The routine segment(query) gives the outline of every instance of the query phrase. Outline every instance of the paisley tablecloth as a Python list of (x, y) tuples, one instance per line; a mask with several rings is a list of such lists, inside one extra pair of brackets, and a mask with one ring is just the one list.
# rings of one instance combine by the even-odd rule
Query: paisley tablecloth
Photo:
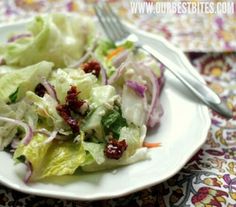
[[(194, 15), (190, 16), (172, 15), (165, 16), (131, 15), (129, 12), (129, 1), (125, 0), (119, 1), (111, 0), (114, 7), (122, 16), (143, 29), (156, 34), (163, 35), (173, 43), (183, 49), (186, 53), (191, 61), (203, 76), (210, 87), (226, 100), (228, 105), (234, 111), (234, 118), (228, 121), (211, 112), (212, 124), (208, 134), (207, 140), (200, 150), (185, 166), (178, 174), (163, 183), (127, 196), (114, 199), (90, 202), (74, 201), (46, 198), (20, 193), (0, 185), (0, 206), (15, 207), (27, 206), (30, 207), (61, 207), (126, 207), (183, 207), (187, 206), (206, 207), (236, 207), (236, 52), (236, 15), (215, 16), (211, 15)], [(47, 0), (0, 0), (0, 23), (4, 23), (14, 21), (34, 15), (40, 12), (58, 11), (83, 12), (94, 15), (90, 5), (95, 0)]]

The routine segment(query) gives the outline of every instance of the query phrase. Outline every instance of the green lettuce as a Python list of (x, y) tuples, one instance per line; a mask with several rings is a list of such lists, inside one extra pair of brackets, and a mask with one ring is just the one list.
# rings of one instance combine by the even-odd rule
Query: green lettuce
[(142, 141), (143, 143), (142, 136), (142, 129), (139, 128), (134, 125), (130, 125), (132, 126), (126, 127), (121, 128), (120, 133), (120, 138), (118, 139), (122, 140), (125, 139), (128, 146), (126, 150), (123, 155), (125, 157), (129, 157), (134, 154), (137, 149), (141, 147), (142, 147)]
[(3, 56), (6, 61), (7, 65), (28, 66), (37, 63), (43, 60), (49, 61), (54, 63), (56, 67), (64, 67), (74, 63), (82, 56), (85, 50), (91, 42), (92, 36), (94, 36), (94, 26), (92, 21), (88, 18), (75, 15), (67, 15), (58, 13), (44, 16), (37, 16), (31, 23), (27, 31), (32, 34), (32, 37), (28, 38), (27, 37), (27, 41), (23, 41), (20, 39), (12, 43), (7, 44), (4, 51)]
[(87, 163), (89, 164), (84, 163), (86, 164), (81, 165), (82, 170), (86, 172), (94, 172), (103, 170), (107, 170), (116, 168), (127, 165), (132, 164), (136, 162), (148, 159), (149, 157), (147, 153), (147, 148), (140, 148), (136, 150), (136, 151), (133, 155), (127, 158), (123, 157), (118, 160), (110, 159), (104, 157), (106, 156), (103, 156), (105, 160), (104, 162), (100, 164), (95, 161), (89, 160), (91, 161)]
[(0, 65), (0, 77), (10, 72), (12, 72), (19, 69), (19, 67), (15, 67), (6, 65), (2, 65), (1, 67)]
[(121, 111), (119, 107), (115, 107), (111, 110), (108, 110), (104, 116), (102, 118), (101, 122), (104, 128), (106, 134), (110, 134), (108, 133), (112, 132), (114, 138), (119, 138), (121, 129), (126, 126), (127, 126), (127, 124), (126, 120), (122, 117)]
[(106, 86), (97, 86), (92, 88), (91, 92), (91, 96), (89, 100), (90, 104), (90, 108), (91, 110), (90, 112), (84, 121), (82, 125), (82, 130), (83, 130), (88, 133), (94, 132), (96, 137), (99, 141), (103, 141), (105, 137), (104, 128), (104, 127), (102, 123), (102, 118), (106, 113), (106, 112), (114, 107), (114, 104), (118, 97), (116, 94), (115, 88), (109, 85), (104, 85)]
[(17, 160), (23, 157), (32, 164), (33, 172), (30, 181), (35, 181), (40, 180), (47, 177), (55, 176), (70, 175), (74, 174), (75, 170), (84, 162), (86, 157), (86, 153), (83, 147), (80, 143), (74, 143), (73, 140), (63, 141), (59, 141), (53, 140), (55, 141), (48, 143), (44, 143), (47, 138), (46, 136), (41, 134), (36, 134), (33, 138), (29, 144), (25, 145), (21, 144), (16, 150), (14, 154), (14, 159)]
[(79, 94), (79, 98), (84, 99), (89, 99), (91, 95), (91, 91), (92, 89), (95, 85), (97, 81), (96, 77), (90, 73), (85, 73), (81, 70), (78, 69), (78, 70), (66, 68), (67, 69), (59, 69), (52, 72), (52, 75), (49, 81), (55, 88), (57, 95), (57, 96), (61, 103), (64, 103), (67, 92), (70, 88), (73, 85), (77, 87), (80, 93)]
[(100, 141), (104, 141), (105, 135), (103, 127), (101, 121), (102, 117), (106, 110), (107, 109), (103, 106), (100, 106), (95, 109), (90, 111), (90, 112), (82, 124), (81, 129), (85, 132), (89, 134), (90, 134), (94, 133), (95, 137)]
[(91, 157), (92, 155), (93, 160), (90, 159), (89, 162), (83, 164), (82, 169), (85, 171), (97, 171), (101, 170), (110, 169), (121, 166), (126, 165), (137, 162), (137, 161), (144, 160), (148, 158), (147, 154), (147, 150), (146, 148), (142, 148), (142, 143), (144, 138), (146, 134), (146, 128), (144, 127), (141, 128), (133, 126), (129, 126), (131, 127), (123, 127), (120, 131), (120, 135), (119, 139), (120, 141), (124, 139), (125, 139), (128, 146), (126, 150), (123, 154), (121, 158), (117, 160), (111, 159), (106, 158), (104, 154), (104, 148), (105, 144), (99, 143), (84, 143), (84, 147), (88, 152), (89, 150)]
[[(34, 111), (34, 107), (24, 101), (21, 101), (15, 104), (9, 105), (8, 105), (1, 100), (0, 101), (0, 115), (4, 117), (20, 120), (21, 120), (27, 123), (32, 127), (36, 126), (38, 119), (37, 115)], [(4, 149), (8, 145), (10, 144), (15, 136), (19, 131), (17, 126), (11, 123), (0, 121), (0, 150)]]
[(105, 160), (104, 152), (103, 152), (105, 145), (106, 144), (101, 143), (87, 142), (83, 142), (83, 146), (85, 150), (85, 151), (89, 152), (93, 159), (93, 161), (94, 161), (98, 164), (102, 164)]
[(108, 104), (112, 106), (114, 105), (114, 100), (115, 102), (118, 97), (116, 94), (116, 91), (114, 87), (110, 85), (105, 85), (103, 86), (97, 86), (92, 88), (91, 93), (91, 97), (90, 99), (93, 104), (94, 107), (97, 107), (101, 105)]
[[(10, 144), (17, 131), (17, 128), (13, 124), (1, 121), (0, 122), (0, 150), (4, 149), (8, 144)], [(15, 118), (16, 116), (16, 114), (9, 105), (5, 104), (4, 102), (0, 100), (0, 112), (1, 116), (4, 116), (10, 118)]]
[(15, 70), (4, 75), (0, 77), (0, 100), (4, 101), (5, 102), (15, 102), (19, 100), (24, 96), (27, 91), (33, 91), (38, 84), (40, 83), (42, 78), (47, 78), (50, 74), (53, 64), (49, 62), (43, 61), (39, 63), (31, 66), (29, 66), (19, 70)]
[(71, 131), (69, 127), (58, 113), (56, 109), (56, 108), (58, 104), (56, 100), (47, 94), (45, 94), (43, 98), (38, 96), (34, 93), (30, 91), (29, 90), (26, 94), (25, 99), (28, 103), (31, 103), (34, 107), (35, 105), (35, 111), (41, 119), (42, 120), (39, 127), (46, 128), (49, 130), (58, 130), (60, 133), (68, 135)]

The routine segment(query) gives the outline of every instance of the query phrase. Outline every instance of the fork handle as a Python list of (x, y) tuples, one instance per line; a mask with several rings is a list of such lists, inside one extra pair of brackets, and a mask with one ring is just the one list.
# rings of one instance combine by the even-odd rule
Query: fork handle
[(232, 118), (233, 116), (232, 112), (227, 106), (225, 102), (212, 90), (205, 84), (201, 82), (197, 79), (190, 76), (182, 73), (175, 69), (179, 67), (172, 61), (164, 56), (156, 50), (149, 46), (144, 44), (145, 45), (137, 45), (136, 47), (140, 49), (142, 49), (148, 53), (163, 64), (174, 76), (178, 79), (192, 92), (204, 103), (213, 110), (222, 116), (223, 116), (228, 119)]

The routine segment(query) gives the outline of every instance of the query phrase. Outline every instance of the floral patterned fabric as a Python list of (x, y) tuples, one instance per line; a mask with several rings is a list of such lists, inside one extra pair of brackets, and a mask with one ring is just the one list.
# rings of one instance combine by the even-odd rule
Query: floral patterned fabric
[[(234, 4), (235, 8), (235, 13), (222, 15), (220, 14), (180, 14), (176, 15), (168, 14), (132, 14), (130, 2), (136, 0), (107, 0), (113, 3), (113, 6), (119, 13), (124, 18), (130, 23), (146, 31), (163, 36), (183, 50), (189, 52), (193, 51), (204, 52), (215, 51), (213, 52), (232, 51), (236, 51), (236, 28), (235, 24), (236, 20), (236, 3)], [(9, 22), (29, 17), (36, 13), (42, 13), (54, 11), (84, 12), (93, 15), (93, 11), (91, 4), (100, 0), (0, 0), (0, 20)], [(154, 2), (158, 0), (138, 0), (141, 1)], [(210, 0), (216, 3), (223, 0)], [(201, 0), (191, 0), (195, 2)]]
[[(50, 206), (55, 207), (96, 207), (100, 206), (113, 207), (179, 207), (193, 206), (200, 207), (236, 207), (236, 53), (206, 53), (206, 51), (222, 51), (234, 49), (236, 36), (235, 31), (235, 22), (229, 17), (220, 17), (224, 24), (220, 26), (221, 32), (229, 32), (232, 38), (226, 39), (214, 39), (213, 34), (216, 31), (210, 31), (213, 33), (202, 32), (202, 36), (191, 36), (191, 40), (199, 39), (203, 42), (197, 46), (189, 45), (184, 37), (189, 38), (183, 35), (184, 45), (181, 40), (175, 39), (173, 30), (169, 28), (163, 29), (170, 33), (173, 38), (168, 38), (173, 42), (177, 42), (179, 46), (188, 51), (204, 51), (204, 53), (191, 52), (186, 53), (191, 61), (196, 67), (202, 75), (210, 87), (226, 100), (229, 107), (233, 110), (234, 118), (228, 121), (212, 112), (212, 124), (208, 134), (208, 138), (206, 142), (200, 150), (185, 166), (178, 174), (163, 183), (123, 197), (114, 199), (90, 202), (73, 201), (40, 197), (21, 193), (0, 185), (0, 206), (13, 207), (40, 207), (38, 206), (46, 207)], [(39, 12), (58, 11), (79, 11), (93, 14), (91, 8), (83, 3), (92, 1), (45, 0), (0, 0), (0, 22), (4, 23), (31, 16)], [(149, 18), (148, 23), (151, 28), (156, 28), (152, 32), (160, 34), (163, 33), (162, 25), (166, 26), (153, 18)], [(127, 1), (114, 2), (114, 7), (118, 9), (120, 13), (127, 17)], [(169, 21), (180, 22), (183, 20), (172, 16)], [(142, 20), (135, 16), (136, 19), (129, 19), (139, 25)], [(211, 43), (214, 47), (204, 43), (205, 39), (211, 39)], [(181, 28), (174, 28), (180, 33), (187, 30)], [(212, 19), (204, 19), (206, 23), (211, 24)], [(142, 28), (149, 31), (147, 26)], [(225, 48), (224, 41), (228, 41)], [(189, 28), (188, 31), (196, 31)], [(219, 17), (214, 17), (214, 21)], [(228, 25), (232, 23), (232, 28)], [(185, 26), (189, 24), (184, 22)], [(203, 32), (205, 28), (201, 28)]]

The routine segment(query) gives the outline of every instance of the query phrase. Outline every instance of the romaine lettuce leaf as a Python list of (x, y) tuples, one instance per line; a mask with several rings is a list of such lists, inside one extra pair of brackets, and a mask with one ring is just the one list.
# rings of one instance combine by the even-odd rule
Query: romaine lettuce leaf
[(142, 133), (141, 128), (137, 127), (133, 125), (126, 127), (121, 128), (120, 132), (120, 136), (119, 140), (121, 140), (125, 139), (126, 142), (128, 146), (126, 150), (123, 155), (125, 157), (129, 157), (134, 154), (137, 149), (141, 147), (142, 147)]
[(71, 139), (71, 141), (67, 141), (63, 142), (58, 141), (57, 143), (53, 143), (48, 150), (48, 151), (45, 158), (44, 156), (44, 162), (42, 168), (41, 175), (37, 178), (40, 179), (51, 176), (72, 175), (75, 171), (85, 160), (86, 153), (85, 152), (82, 145), (78, 143), (74, 143)]
[(24, 156), (32, 165), (33, 171), (30, 181), (36, 181), (48, 177), (53, 176), (72, 175), (78, 167), (82, 165), (85, 160), (86, 155), (85, 151), (83, 147), (80, 143), (74, 143), (73, 140), (63, 141), (59, 141), (53, 140), (55, 141), (48, 143), (44, 143), (47, 138), (45, 135), (37, 134), (31, 141), (28, 145), (20, 145), (17, 149), (14, 154), (14, 159)]
[(94, 106), (95, 107), (97, 107), (104, 104), (110, 104), (112, 107), (114, 104), (114, 100), (115, 102), (118, 98), (117, 94), (116, 96), (116, 91), (114, 87), (110, 85), (105, 85), (103, 86), (99, 86), (93, 87), (91, 93), (91, 97), (90, 99)]
[(101, 170), (110, 169), (121, 166), (130, 164), (139, 161), (143, 160), (148, 159), (147, 149), (146, 148), (142, 148), (142, 144), (143, 140), (146, 135), (146, 127), (144, 126), (140, 128), (135, 126), (132, 126), (128, 127), (123, 127), (120, 132), (120, 135), (119, 140), (121, 140), (125, 139), (128, 146), (126, 150), (120, 159), (117, 160), (111, 159), (106, 158), (104, 154), (104, 144), (98, 144), (86, 143), (84, 147), (86, 150), (90, 152), (94, 160), (83, 164), (82, 169), (85, 171), (97, 171)]
[[(38, 118), (33, 106), (29, 104), (24, 101), (21, 101), (15, 104), (8, 105), (2, 101), (0, 99), (0, 116), (1, 116), (14, 119), (21, 120), (27, 123), (33, 128), (36, 126)], [(10, 144), (14, 137), (18, 131), (18, 127), (15, 125), (11, 123), (0, 121), (0, 150), (4, 149), (8, 144)]]
[(82, 129), (86, 132), (90, 133), (91, 131), (95, 131), (95, 136), (101, 141), (103, 141), (105, 137), (104, 128), (104, 126), (102, 122), (102, 118), (107, 112), (108, 111), (114, 108), (114, 104), (115, 102), (119, 97), (116, 93), (115, 88), (109, 85), (105, 85), (107, 86), (97, 86), (93, 87), (91, 91), (91, 95), (90, 100), (89, 98), (91, 112), (88, 115), (84, 121), (82, 125)]
[(85, 50), (91, 42), (92, 37), (94, 37), (94, 26), (92, 21), (88, 18), (75, 15), (67, 15), (58, 13), (44, 16), (37, 16), (30, 25), (28, 29), (32, 36), (28, 38), (27, 37), (28, 41), (22, 41), (19, 39), (12, 43), (8, 43), (5, 47), (4, 51), (3, 56), (6, 61), (7, 65), (28, 66), (37, 63), (43, 60), (49, 61), (54, 63), (56, 67), (64, 67), (74, 63), (82, 56)]
[(52, 72), (52, 75), (49, 81), (55, 88), (58, 98), (62, 104), (63, 102), (64, 104), (67, 93), (67, 92), (70, 88), (73, 85), (77, 87), (80, 92), (78, 97), (84, 100), (85, 99), (89, 99), (91, 95), (91, 91), (97, 82), (97, 80), (95, 76), (90, 73), (85, 74), (82, 70), (76, 69), (72, 69), (66, 68), (68, 69), (59, 69)]
[(83, 146), (86, 152), (87, 151), (88, 151), (97, 164), (102, 164), (105, 160), (104, 152), (103, 152), (105, 145), (106, 144), (101, 143), (85, 142), (83, 142)]
[(99, 141), (104, 141), (105, 135), (103, 127), (101, 121), (103, 115), (107, 109), (103, 106), (100, 106), (90, 112), (82, 124), (81, 129), (85, 132), (89, 134), (94, 133), (96, 137)]
[[(17, 131), (17, 130), (16, 126), (10, 123), (5, 122), (1, 121), (0, 122), (0, 150), (4, 149), (12, 140)], [(16, 114), (9, 105), (5, 104), (4, 102), (0, 100), (0, 112), (1, 116), (4, 116), (10, 118), (15, 118), (16, 116)]]
[(21, 99), (25, 94), (27, 91), (31, 91), (35, 89), (36, 85), (40, 83), (42, 78), (47, 78), (49, 75), (53, 66), (53, 64), (49, 62), (43, 61), (39, 63), (22, 69), (13, 71), (6, 74), (0, 77), (0, 100), (2, 100), (5, 102), (17, 101)]
[(35, 135), (28, 145), (20, 144), (15, 151), (14, 154), (13, 158), (16, 160), (22, 156), (24, 156), (27, 161), (30, 161), (33, 167), (34, 171), (36, 171), (40, 169), (41, 165), (49, 147), (50, 147), (51, 143), (45, 143), (46, 139), (47, 139), (46, 135), (40, 134), (36, 134), (38, 135)]
[(86, 165), (84, 165), (82, 166), (82, 170), (86, 172), (94, 172), (103, 170), (107, 170), (117, 168), (121, 166), (127, 165), (140, 161), (149, 159), (149, 154), (148, 156), (147, 148), (139, 148), (133, 155), (127, 158), (123, 157), (118, 160), (109, 159), (105, 158), (105, 160), (103, 163), (99, 164), (96, 162), (95, 161)]
[(70, 127), (66, 124), (65, 123), (61, 116), (58, 113), (56, 109), (56, 108), (58, 104), (56, 100), (47, 94), (44, 95), (44, 97), (40, 97), (38, 96), (34, 93), (30, 91), (29, 91), (26, 93), (25, 100), (30, 103), (36, 107), (35, 112), (42, 118), (44, 118), (43, 122), (41, 119), (41, 125), (40, 127), (46, 128), (49, 130), (56, 130), (63, 134), (66, 132), (70, 131), (71, 133)]
[(12, 72), (19, 69), (19, 67), (15, 67), (6, 65), (1, 65), (0, 68), (0, 77), (10, 72)]

